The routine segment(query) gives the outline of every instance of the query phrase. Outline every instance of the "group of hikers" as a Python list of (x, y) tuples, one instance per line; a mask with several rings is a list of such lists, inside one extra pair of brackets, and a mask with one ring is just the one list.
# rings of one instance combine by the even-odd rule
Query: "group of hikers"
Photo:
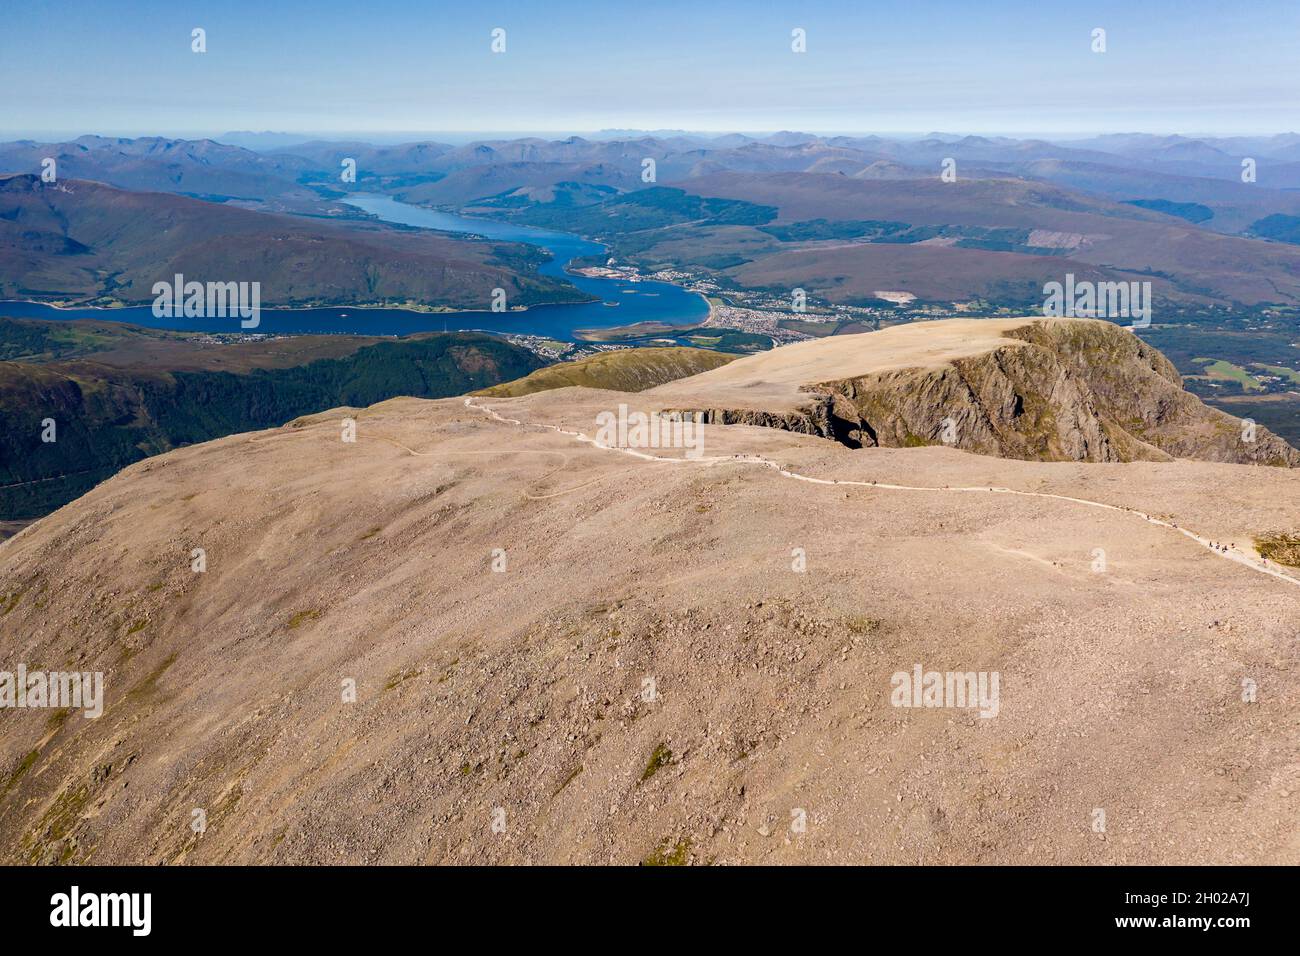
[[(1211, 541), (1210, 546), (1212, 549), (1226, 554), (1231, 550), (1235, 550), (1235, 543), (1227, 545)], [(1267, 565), (1268, 561), (1267, 558), (1261, 557), (1260, 560), (1263, 565)]]

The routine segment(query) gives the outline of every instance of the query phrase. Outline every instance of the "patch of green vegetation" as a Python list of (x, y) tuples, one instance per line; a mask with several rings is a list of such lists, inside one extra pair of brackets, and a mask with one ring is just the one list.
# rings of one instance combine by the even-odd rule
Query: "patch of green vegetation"
[(1256, 237), (1289, 243), (1300, 244), (1300, 217), (1283, 214), (1273, 214), (1256, 221), (1251, 224), (1248, 231)]
[(1255, 537), (1256, 549), (1263, 558), (1292, 567), (1300, 567), (1300, 534), (1277, 533)]
[[(62, 791), (27, 839), (26, 845), (29, 850), (28, 862), (35, 864), (41, 862), (45, 855), (44, 851), (53, 846), (60, 844), (57, 862), (63, 864), (70, 862), (75, 852), (75, 843), (67, 839), (79, 821), (82, 813), (91, 796), (91, 788), (87, 783)], [(34, 838), (35, 834), (41, 834), (40, 839)]]
[(138, 619), (129, 626), (126, 632), (127, 636), (137, 633), (142, 630), (147, 626), (147, 620), (143, 619)]
[(1004, 252), (1017, 252), (1023, 254), (1046, 256), (1057, 256), (1064, 255), (1069, 251), (1063, 248), (1047, 247), (1038, 247), (1005, 240), (973, 238), (962, 238), (953, 244), (957, 248)]
[(649, 780), (657, 771), (671, 762), (674, 753), (663, 743), (659, 743), (654, 749), (640, 779), (642, 783)]
[(583, 765), (580, 765), (569, 774), (565, 778), (554, 792), (552, 796), (556, 796), (566, 788), (584, 769)]
[(1202, 204), (1193, 202), (1177, 202), (1164, 199), (1139, 199), (1126, 201), (1126, 204), (1159, 212), (1178, 217), (1193, 223), (1208, 221), (1214, 214), (1211, 208)]
[(177, 656), (174, 652), (166, 658), (155, 670), (151, 672), (138, 684), (126, 693), (126, 697), (130, 699), (135, 698), (146, 698), (152, 695), (156, 690), (157, 682), (170, 666), (175, 662)]
[(1204, 376), (1214, 380), (1235, 382), (1247, 391), (1264, 391), (1264, 386), (1243, 368), (1225, 360), (1209, 358), (1197, 358), (1193, 360), (1204, 366)]
[(778, 209), (740, 200), (698, 196), (673, 187), (656, 186), (581, 205), (531, 203), (520, 208), (517, 199), (507, 192), (476, 203), (481, 208), (496, 208), (510, 218), (540, 226), (587, 235), (602, 234), (615, 241), (615, 246), (629, 238), (628, 234), (686, 223), (720, 225), (760, 225), (776, 218)]
[(926, 439), (909, 432), (904, 437), (902, 443), (902, 447), (922, 447), (930, 444)]
[(167, 338), (169, 333), (151, 333), (128, 326), (86, 320), (66, 323), (0, 318), (0, 361), (52, 361), (113, 347), (142, 337)]
[[(771, 336), (727, 327), (703, 326), (674, 326), (647, 322), (619, 328), (576, 330), (574, 334), (578, 340), (636, 347), (638, 353), (675, 352), (687, 353), (701, 351), (715, 356), (715, 361), (720, 364), (731, 359), (719, 357), (717, 353), (750, 354), (771, 349), (774, 344)], [(684, 370), (665, 380), (665, 382), (717, 366), (706, 366), (692, 370)], [(558, 371), (568, 366), (577, 366), (588, 360), (579, 359), (574, 362), (550, 367)], [(650, 387), (660, 382), (648, 382), (637, 387), (618, 389), (632, 391)], [(627, 355), (629, 350), (622, 350), (604, 355)], [(674, 341), (678, 345), (667, 347), (662, 346), (665, 340)], [(632, 358), (621, 361), (633, 363), (645, 360)], [(591, 387), (618, 388), (613, 386), (595, 384)], [(564, 384), (589, 384), (585, 382), (567, 382)], [(716, 340), (707, 345), (702, 339)], [(483, 394), (492, 394), (490, 389)]]
[(868, 220), (838, 220), (815, 219), (795, 222), (763, 226), (759, 229), (783, 242), (837, 240), (846, 240), (864, 238), (877, 238), (902, 232), (910, 228), (908, 223), (896, 221)]
[(769, 350), (773, 347), (773, 341), (771, 337), (760, 333), (753, 333), (729, 328), (717, 327), (710, 327), (709, 332), (717, 335), (718, 341), (709, 347), (722, 352), (739, 353), (750, 353)]
[(883, 231), (869, 239), (874, 242), (886, 244), (913, 244), (939, 238), (953, 239), (958, 247), (987, 249), (997, 251), (1013, 251), (1030, 254), (1047, 255), (1062, 255), (1066, 250), (1060, 249), (1028, 246), (1030, 230), (1026, 228), (976, 226), (972, 225), (941, 224), (909, 225), (903, 224), (906, 228)]
[[(501, 339), (477, 333), (451, 333), (367, 344), (342, 357), (323, 358), (292, 366), (218, 371), (150, 365), (114, 367), (93, 364), (0, 362), (5, 427), (0, 434), (0, 520), (37, 518), (72, 500), (126, 466), (151, 455), (235, 433), (278, 426), (302, 416), (341, 406), (361, 408), (398, 396), (437, 398), (458, 395), (523, 376), (546, 364), (539, 356)], [(58, 421), (58, 442), (30, 444), (28, 436), (39, 434), (46, 416)], [(187, 355), (178, 351), (177, 360), (185, 364)]]
[(700, 326), (685, 326), (654, 320), (647, 320), (629, 325), (575, 330), (574, 337), (580, 341), (616, 344), (626, 344), (653, 338), (699, 331)]
[(798, 332), (816, 337), (825, 337), (835, 334), (844, 323), (838, 320), (821, 322), (806, 320), (795, 320), (782, 320), (778, 323), (779, 327), (792, 331)]
[(420, 673), (419, 669), (412, 668), (405, 671), (400, 671), (390, 676), (387, 681), (384, 688), (385, 692), (395, 688), (405, 681), (414, 677)]
[(1293, 383), (1300, 384), (1300, 371), (1295, 370), (1284, 366), (1268, 365), (1259, 363), (1254, 363), (1254, 367), (1290, 380)]
[(879, 619), (858, 615), (846, 617), (845, 622), (850, 631), (856, 634), (863, 635), (872, 633), (880, 630), (883, 626), (883, 622)]
[(11, 612), (21, 599), (23, 595), (23, 591), (19, 590), (7, 595), (4, 599), (0, 600), (0, 618)]
[(642, 861), (641, 866), (684, 866), (688, 863), (691, 844), (691, 840), (683, 838), (670, 848), (670, 840), (666, 839), (648, 856)]
[(33, 749), (22, 759), (7, 780), (4, 786), (0, 791), (0, 799), (7, 795), (10, 790), (18, 781), (35, 763), (39, 756), (39, 751)]
[(230, 814), (242, 798), (242, 784), (233, 786), (208, 815), (208, 824), (210, 828)]
[(305, 623), (309, 623), (316, 620), (321, 616), (321, 612), (316, 609), (309, 609), (294, 613), (289, 619), (286, 626), (290, 630), (295, 629)]

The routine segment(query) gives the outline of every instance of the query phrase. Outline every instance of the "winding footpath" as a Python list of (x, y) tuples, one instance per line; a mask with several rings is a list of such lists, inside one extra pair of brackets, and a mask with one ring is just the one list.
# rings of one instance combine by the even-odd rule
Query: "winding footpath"
[(636, 449), (604, 444), (582, 433), (543, 423), (529, 423), (503, 416), (491, 408), (465, 398), (465, 406), (484, 413), (498, 422), (523, 427), (533, 427), (555, 432), (600, 449), (622, 453), (646, 461), (667, 463), (713, 465), (724, 463), (756, 464), (774, 470), (783, 477), (819, 485), (871, 488), (906, 492), (997, 494), (1058, 500), (1093, 508), (1133, 515), (1151, 524), (1175, 531), (1219, 557), (1296, 586), (1300, 587), (1300, 579), (1277, 569), (1260, 558), (1234, 549), (1223, 550), (1213, 546), (1210, 540), (1176, 524), (1137, 510), (1087, 499), (1045, 492), (1033, 492), (993, 486), (913, 486), (858, 480), (817, 478), (791, 471), (764, 457), (755, 455), (704, 456), (691, 458), (657, 456)]

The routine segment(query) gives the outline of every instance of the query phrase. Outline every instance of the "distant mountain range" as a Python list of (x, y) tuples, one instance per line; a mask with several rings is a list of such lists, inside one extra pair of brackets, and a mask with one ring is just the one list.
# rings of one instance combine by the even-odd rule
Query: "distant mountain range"
[(0, 144), (0, 173), (41, 173), (43, 159), (53, 158), (58, 179), (90, 179), (130, 190), (166, 192), (219, 201), (237, 200), (260, 201), (274, 197), (282, 202), (309, 203), (315, 194), (296, 183), (309, 164), (299, 158), (270, 156), (208, 140), (191, 141), (153, 137), (128, 139), (85, 136), (63, 143), (37, 143), (26, 141)]
[[(466, 168), (516, 163), (568, 166), (607, 165), (610, 185), (639, 183), (643, 158), (655, 159), (660, 183), (718, 170), (757, 172), (787, 171), (863, 173), (874, 165), (905, 175), (936, 175), (938, 164), (950, 157), (969, 171), (1059, 182), (1064, 185), (1126, 194), (1119, 198), (1185, 198), (1167, 191), (1214, 190), (1210, 184), (1188, 184), (1188, 178), (1241, 185), (1241, 159), (1253, 158), (1259, 168), (1254, 192), (1300, 189), (1300, 134), (1289, 133), (1268, 137), (1198, 138), (1129, 134), (1063, 142), (936, 134), (913, 140), (875, 136), (820, 136), (786, 131), (759, 138), (734, 133), (712, 137), (669, 131), (652, 134), (573, 136), (552, 140), (530, 137), (455, 145), (433, 141), (378, 146), (358, 141), (298, 141), (290, 134), (231, 134), (228, 141), (86, 136), (62, 143), (15, 142), (0, 144), (0, 172), (39, 172), (43, 157), (56, 158), (63, 176), (98, 180), (125, 188), (177, 192), (205, 198), (294, 201), (310, 198), (309, 183), (339, 185), (339, 164), (344, 157), (357, 160), (359, 178), (405, 177), (429, 182)], [(1243, 194), (1234, 189), (1211, 197), (1227, 202)]]
[[(605, 241), (614, 254), (645, 268), (673, 267), (714, 273), (723, 285), (759, 289), (798, 285), (830, 302), (867, 303), (876, 291), (902, 285), (921, 300), (1004, 299), (1017, 305), (1063, 271), (1102, 279), (1151, 281), (1156, 294), (1172, 301), (1210, 307), (1300, 305), (1300, 134), (1221, 138), (1124, 134), (1063, 142), (938, 133), (918, 138), (805, 134), (788, 130), (767, 135), (605, 131), (595, 137), (497, 139), (457, 145), (435, 141), (380, 145), (358, 142), (290, 142), (291, 134), (231, 136), (260, 150), (208, 140), (80, 138), (67, 142), (0, 144), (0, 170), (31, 176), (46, 156), (55, 159), (61, 180), (88, 179), (126, 190), (173, 193), (208, 201), (203, 214), (215, 217), (195, 234), (230, 229), (231, 206), (325, 218), (359, 218), (337, 200), (351, 190), (382, 192), (404, 201), (573, 231)], [(63, 242), (84, 240), (59, 228), (9, 229), (12, 263), (22, 265), (28, 294), (108, 295), (103, 276), (133, 274), (105, 248), (93, 247), (94, 264)], [(483, 281), (459, 278), (443, 289), (422, 265), (406, 277), (392, 276), (392, 294), (418, 301), (478, 300)], [(688, 217), (664, 186), (706, 199), (722, 198), (769, 209), (735, 221)], [(525, 260), (511, 264), (525, 300), (563, 300), (563, 285), (528, 275)], [(362, 264), (324, 297), (348, 294), (369, 266), (400, 273), (402, 266), (369, 250), (345, 258)], [(179, 254), (173, 234), (153, 248), (144, 236), (131, 255), (151, 274)], [(403, 243), (387, 231), (366, 232), (354, 223), (347, 240), (385, 247)], [(487, 264), (467, 246), (443, 241), (435, 259), (465, 255), (479, 275)], [(854, 222), (891, 222), (891, 234), (854, 233)], [(318, 293), (284, 288), (282, 301), (307, 301)], [(307, 229), (299, 219), (276, 222), (277, 229)], [(1253, 160), (1254, 181), (1243, 181), (1242, 161)], [(643, 192), (648, 199), (630, 206), (623, 198)], [(953, 183), (939, 179), (944, 167), (956, 175)], [(355, 163), (355, 184), (341, 175)]]

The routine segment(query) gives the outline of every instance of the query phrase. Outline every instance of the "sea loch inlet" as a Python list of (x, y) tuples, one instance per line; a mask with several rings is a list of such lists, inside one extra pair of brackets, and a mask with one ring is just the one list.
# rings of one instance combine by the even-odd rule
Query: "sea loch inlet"
[[(471, 218), (410, 205), (378, 194), (359, 193), (348, 196), (348, 203), (387, 222), (503, 241), (528, 243), (544, 248), (553, 257), (539, 268), (542, 274), (564, 278), (598, 301), (574, 304), (539, 305), (523, 310), (492, 311), (486, 301), (484, 311), (418, 312), (402, 309), (349, 306), (290, 309), (267, 308), (257, 303), (258, 322), (252, 326), (251, 300), (236, 299), (247, 307), (224, 310), (186, 307), (191, 292), (184, 290), (169, 309), (146, 306), (121, 308), (59, 308), (38, 302), (3, 302), (6, 316), (60, 320), (90, 318), (105, 319), (170, 330), (214, 332), (255, 331), (268, 334), (329, 334), (406, 335), (420, 332), (477, 330), (542, 336), (572, 342), (576, 330), (614, 327), (652, 321), (688, 326), (706, 319), (710, 308), (703, 296), (669, 283), (586, 276), (566, 272), (565, 266), (575, 258), (600, 255), (605, 247), (581, 237), (561, 232)], [(187, 286), (199, 287), (198, 276), (186, 276)]]

